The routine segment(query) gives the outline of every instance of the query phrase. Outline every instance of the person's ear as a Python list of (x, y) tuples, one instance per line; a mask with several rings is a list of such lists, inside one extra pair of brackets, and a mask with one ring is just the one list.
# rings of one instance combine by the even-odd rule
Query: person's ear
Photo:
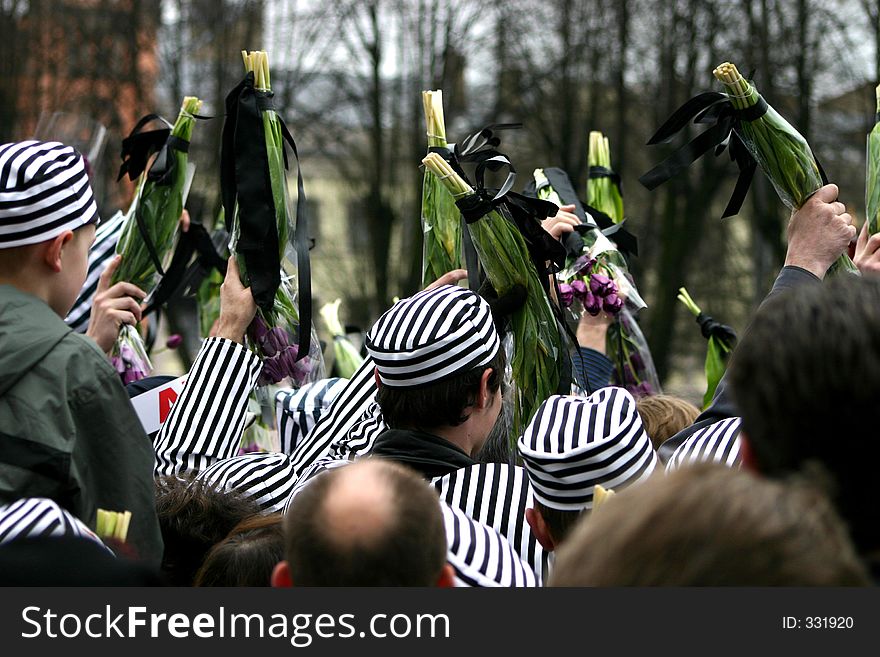
[(740, 430), (738, 437), (740, 441), (740, 449), (741, 465), (744, 470), (755, 473), (760, 473), (760, 469), (757, 462), (754, 451), (751, 446), (747, 435), (744, 431)]
[(73, 232), (68, 230), (63, 232), (51, 240), (47, 241), (42, 254), (44, 263), (49, 266), (53, 272), (60, 273), (62, 269), (62, 253), (65, 246), (72, 240), (74, 236)]
[(455, 588), (454, 577), (454, 568), (447, 562), (443, 567), (437, 581), (436, 586), (440, 588)]
[(543, 517), (537, 509), (529, 508), (526, 511), (526, 520), (539, 544), (548, 552), (552, 552), (555, 548), (555, 543)]
[(487, 368), (481, 375), (479, 391), (477, 398), (477, 408), (484, 408), (490, 405), (494, 397), (488, 382), (494, 371), (493, 368)]
[(381, 382), (378, 370), (378, 367), (374, 367), (374, 378), (377, 389), (381, 386)]
[(281, 561), (274, 567), (270, 580), (271, 586), (277, 588), (289, 588), (293, 586), (288, 561)]

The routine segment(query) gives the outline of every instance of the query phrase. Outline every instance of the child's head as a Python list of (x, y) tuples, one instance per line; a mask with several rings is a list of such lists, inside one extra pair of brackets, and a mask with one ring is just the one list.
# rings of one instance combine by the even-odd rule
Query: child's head
[(95, 226), (99, 218), (96, 204), (89, 181), (84, 158), (75, 149), (56, 142), (27, 141), (0, 145), (0, 282), (12, 284), (42, 299), (62, 317), (67, 314), (86, 278), (89, 248), (94, 238)]
[(659, 449), (660, 445), (671, 437), (692, 424), (700, 413), (699, 409), (691, 403), (681, 398), (669, 395), (650, 395), (636, 399), (637, 409), (646, 430), (655, 448)]

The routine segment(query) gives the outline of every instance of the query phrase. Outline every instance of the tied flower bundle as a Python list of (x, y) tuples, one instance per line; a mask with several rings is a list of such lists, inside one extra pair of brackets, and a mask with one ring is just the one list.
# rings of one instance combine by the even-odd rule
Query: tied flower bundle
[(867, 139), (866, 178), (866, 209), (869, 234), (880, 232), (880, 84), (875, 88), (876, 102), (876, 111), (875, 124)]
[(601, 210), (610, 217), (615, 224), (621, 223), (624, 218), (623, 201), (619, 186), (615, 182), (611, 162), (609, 140), (600, 131), (590, 131), (589, 136), (588, 159), (588, 168), (587, 201), (588, 205)]
[[(614, 322), (609, 326), (606, 338), (606, 352), (614, 365), (613, 382), (623, 387), (636, 397), (659, 393), (660, 389), (659, 382), (648, 345), (637, 323), (634, 312), (647, 306), (632, 284), (624, 257), (616, 249), (605, 256), (607, 262), (606, 267), (615, 274), (614, 281), (623, 290), (620, 294), (630, 303), (616, 314)], [(609, 141), (601, 132), (592, 131), (589, 136), (587, 195), (591, 206), (609, 216), (616, 225), (624, 220), (623, 201), (619, 186), (614, 182), (611, 164)]]
[(338, 316), (341, 299), (337, 299), (333, 302), (325, 304), (320, 310), (320, 314), (333, 338), (334, 350), (334, 362), (339, 376), (343, 378), (351, 378), (362, 364), (364, 360), (348, 337)]
[[(127, 281), (137, 286), (149, 294), (157, 285), (161, 278), (162, 266), (173, 251), (185, 199), (188, 159), (187, 148), (201, 103), (197, 97), (185, 97), (178, 116), (163, 147), (164, 151), (149, 170), (143, 168), (134, 198), (126, 214), (126, 220), (115, 252), (122, 255), (122, 260), (111, 282)], [(124, 324), (111, 353), (111, 361), (125, 384), (142, 379), (153, 370), (143, 341), (135, 326)]]
[[(824, 177), (806, 139), (774, 109), (763, 100), (754, 85), (743, 78), (735, 65), (725, 62), (712, 71), (715, 78), (723, 84), (731, 103), (740, 117), (733, 129), (751, 155), (768, 177), (781, 200), (790, 210), (798, 210), (815, 191), (824, 185)], [(857, 269), (849, 257), (844, 253), (833, 266), (833, 270), (857, 273)], [(765, 112), (755, 110), (766, 106)]]
[[(519, 230), (496, 208), (468, 225), (468, 229), (483, 268), (493, 288), (501, 298), (519, 284), (527, 290), (525, 304), (512, 314), (513, 354), (511, 361), (511, 372), (516, 388), (510, 439), (514, 440), (524, 429), (542, 402), (557, 391), (561, 374), (558, 360), (562, 352), (562, 344), (553, 312), (530, 257), (527, 246)], [(455, 199), (460, 201), (473, 198), (477, 192), (437, 153), (429, 153), (423, 160), (423, 164), (437, 176)]]
[(730, 356), (736, 343), (736, 335), (732, 328), (714, 321), (710, 316), (704, 314), (689, 295), (683, 286), (679, 291), (678, 298), (695, 317), (697, 322), (700, 326), (703, 335), (708, 341), (707, 353), (705, 363), (705, 371), (707, 383), (707, 388), (703, 400), (703, 409), (707, 408), (713, 399), (718, 384), (724, 374)]
[(126, 542), (132, 516), (130, 511), (119, 512), (109, 511), (102, 509), (97, 509), (96, 522), (96, 533), (98, 537), (105, 541), (109, 539), (122, 543)]
[[(461, 267), (461, 224), (460, 215), (454, 199), (447, 189), (432, 171), (425, 169), (423, 180), (421, 212), (421, 218), (423, 233), (423, 252), (422, 285), (426, 286), (448, 272)], [(445, 126), (441, 90), (422, 92), (429, 149), (447, 149)]]
[[(260, 257), (249, 259), (243, 252), (244, 246), (258, 252), (267, 248), (278, 248), (273, 261), (280, 263), (284, 261), (293, 226), (288, 197), (284, 147), (286, 131), (272, 103), (268, 57), (265, 51), (241, 52), (248, 77), (233, 94), (250, 84), (256, 97), (264, 143), (260, 144), (246, 143), (245, 148), (263, 149), (259, 159), (265, 159), (271, 192), (271, 216), (266, 217), (271, 226), (261, 226), (261, 232), (270, 234), (269, 240), (254, 249), (253, 239), (243, 240), (241, 209), (242, 183), (237, 186), (234, 208), (225, 207), (227, 217), (232, 214), (230, 251), (236, 255), (242, 282), (247, 286), (253, 282), (247, 263), (259, 263)], [(289, 377), (295, 388), (323, 374), (322, 358), (318, 340), (310, 327), (301, 327), (299, 311), (292, 289), (293, 277), (286, 274), (279, 264), (280, 273), (275, 280), (265, 284), (268, 289), (277, 281), (273, 298), (264, 304), (258, 303), (258, 313), (246, 332), (249, 345), (262, 359), (262, 369), (258, 379), (258, 386), (276, 384)], [(297, 338), (301, 329), (311, 331), (311, 337), (308, 354), (300, 355)], [(231, 131), (233, 140), (237, 137), (236, 132), (249, 117), (237, 116), (236, 129), (229, 126), (229, 98), (227, 98), (227, 124), (223, 129)], [(242, 167), (262, 167), (260, 160), (248, 160), (255, 151), (248, 151), (245, 163), (240, 154), (237, 170)], [(266, 199), (259, 198), (259, 202), (265, 210)], [(270, 279), (277, 275), (268, 272)]]

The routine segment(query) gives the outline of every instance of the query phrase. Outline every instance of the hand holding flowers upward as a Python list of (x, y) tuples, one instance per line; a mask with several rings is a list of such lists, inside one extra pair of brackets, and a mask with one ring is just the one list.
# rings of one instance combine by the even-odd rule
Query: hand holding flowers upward
[(245, 287), (241, 281), (236, 259), (232, 256), (228, 261), (226, 277), (221, 287), (220, 302), (221, 306), (220, 315), (215, 330), (215, 335), (243, 344), (245, 334), (256, 313), (256, 306), (249, 287)]
[(146, 296), (145, 292), (133, 284), (121, 281), (111, 285), (111, 281), (122, 260), (122, 255), (116, 255), (111, 261), (99, 278), (86, 334), (96, 342), (103, 352), (109, 355), (117, 339), (120, 329), (124, 324), (135, 325), (141, 320), (142, 309), (137, 300), (143, 300)]
[(847, 248), (857, 233), (852, 217), (846, 210), (844, 204), (838, 201), (838, 189), (836, 185), (830, 184), (822, 187), (792, 214), (788, 227), (788, 246), (785, 265), (800, 267), (809, 271), (821, 279), (836, 260), (847, 252)]

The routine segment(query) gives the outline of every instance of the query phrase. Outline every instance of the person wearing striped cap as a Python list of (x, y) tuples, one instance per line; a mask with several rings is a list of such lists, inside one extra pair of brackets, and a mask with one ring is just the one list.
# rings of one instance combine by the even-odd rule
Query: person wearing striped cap
[(501, 390), (505, 361), (489, 304), (474, 292), (452, 285), (441, 285), (400, 301), (380, 317), (366, 336), (366, 348), (375, 365), (375, 376), (378, 388), (377, 400), (389, 429), (376, 438), (371, 453), (411, 467), (428, 480), (476, 463), (475, 457), (486, 441), (501, 411)]
[(526, 519), (544, 550), (552, 551), (563, 542), (583, 512), (592, 510), (596, 485), (617, 490), (642, 481), (650, 476), (658, 464), (657, 455), (643, 427), (633, 398), (625, 389), (610, 387), (599, 390), (588, 398), (556, 395), (549, 398), (541, 405), (518, 442), (519, 451), (534, 491), (534, 507), (526, 510)]
[[(101, 349), (89, 338), (73, 333), (61, 319), (68, 313), (86, 277), (89, 249), (99, 217), (83, 156), (74, 149), (57, 142), (29, 141), (0, 145), (0, 447), (4, 456), (0, 465), (0, 503), (10, 503), (25, 497), (47, 497), (87, 524), (94, 527), (97, 508), (132, 511), (129, 540), (140, 556), (157, 564), (162, 552), (162, 542), (154, 502), (152, 473), (154, 453), (118, 377)], [(139, 306), (132, 298), (128, 305)]]

